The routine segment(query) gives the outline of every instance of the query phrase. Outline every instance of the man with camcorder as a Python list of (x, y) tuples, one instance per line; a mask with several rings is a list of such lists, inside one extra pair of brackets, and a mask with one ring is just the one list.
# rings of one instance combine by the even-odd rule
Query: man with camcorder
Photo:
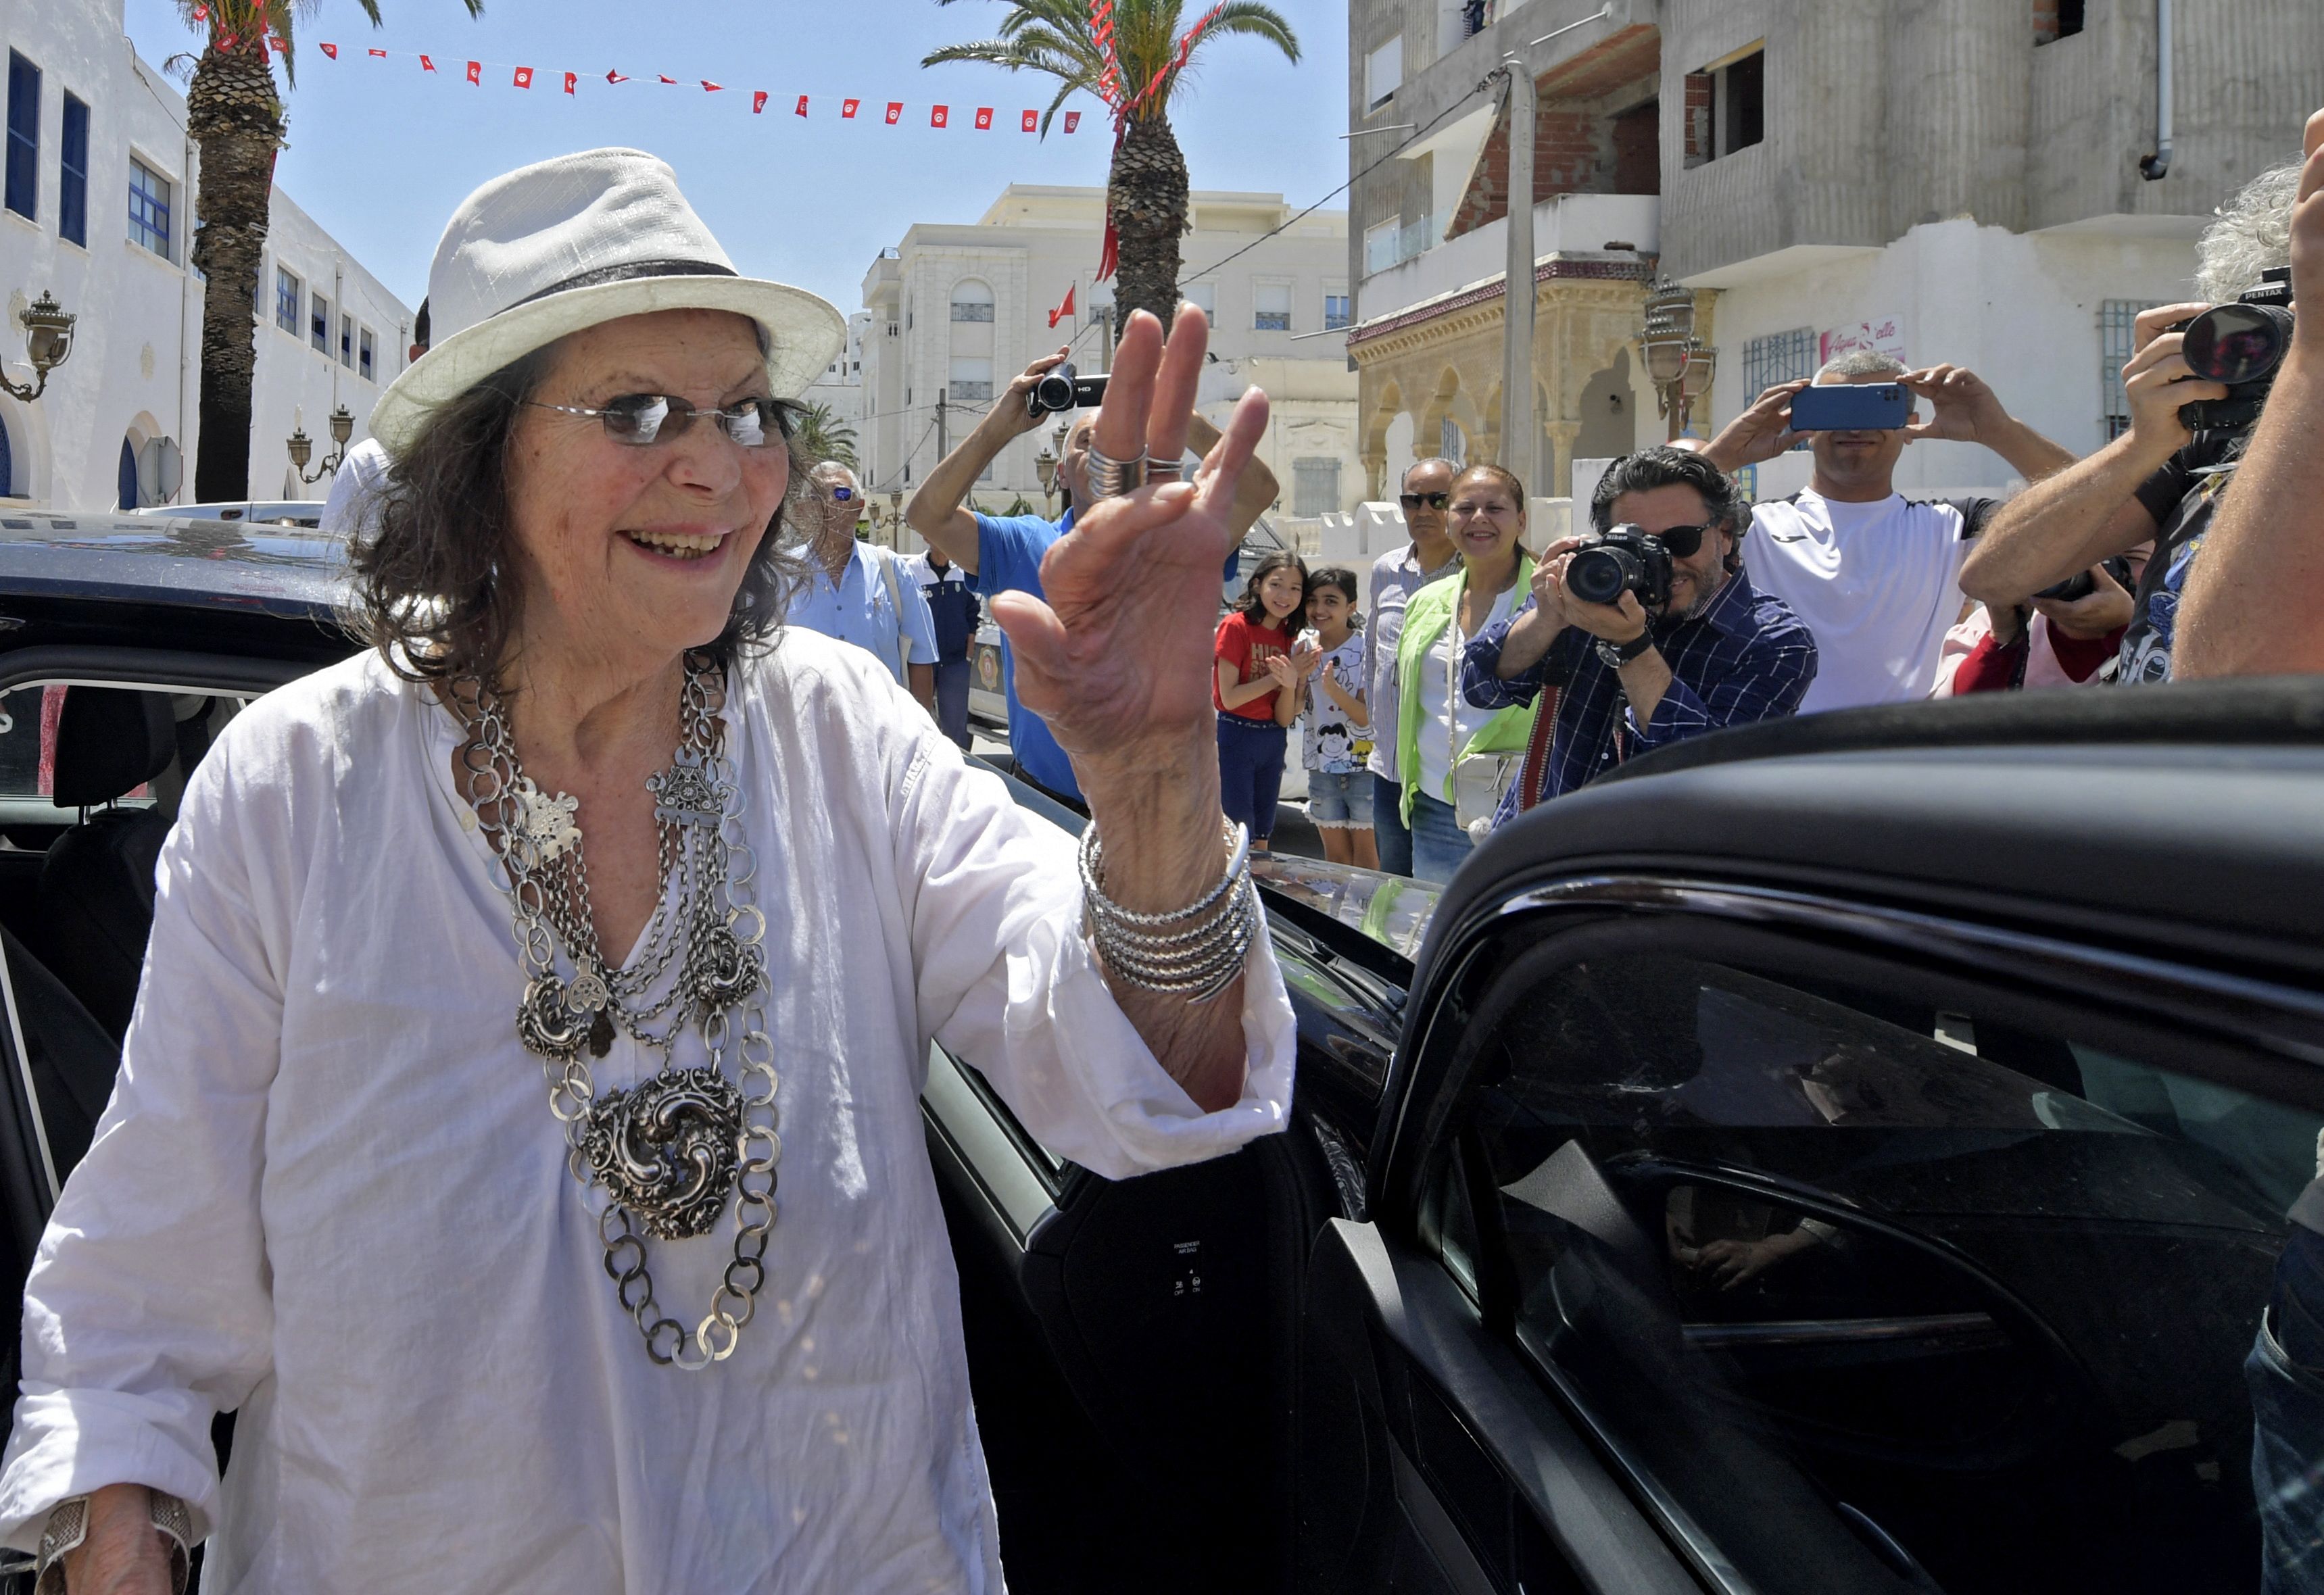
[[(1963, 554), (1998, 506), (1984, 497), (1924, 502), (1902, 497), (1893, 487), (1894, 470), (1907, 444), (1923, 438), (1980, 442), (2031, 483), (2070, 466), (2074, 456), (2008, 413), (1989, 385), (1966, 368), (1943, 364), (1911, 373), (1893, 355), (1862, 348), (1826, 363), (1812, 380), (1772, 386), (1702, 451), (1724, 472), (1771, 458), (1806, 438), (1814, 459), (1811, 485), (1789, 500), (1757, 504), (1744, 548), (1762, 589), (1781, 598), (1816, 637), (1820, 673), (1800, 706), (1803, 713), (1925, 698), (1936, 678), (1947, 632), (1961, 619)], [(1916, 419), (1915, 396), (1931, 401), (1931, 419)]]
[[(2099, 451), (2031, 487), (1997, 514), (1962, 568), (1961, 587), (1997, 612), (2153, 539), (2113, 672), (2118, 683), (2157, 682), (2172, 678), (2180, 595), (2232, 480), (2291, 339), (2293, 322), (2286, 235), (2301, 168), (2289, 164), (2261, 174), (2224, 207), (2199, 242), (2197, 287), (2204, 300), (2151, 309), (2135, 318), (2135, 352), (2122, 368), (2132, 425)], [(2313, 433), (2301, 447), (2315, 449)]]
[[(1089, 501), (1087, 473), (1096, 407), (1102, 400), (1106, 378), (1077, 376), (1067, 362), (1070, 346), (1033, 361), (996, 399), (974, 429), (933, 469), (905, 508), (906, 523), (971, 578), (984, 596), (1019, 590), (1041, 598), (1040, 566), (1045, 554), (1073, 528), (1078, 508)], [(964, 502), (988, 466), (1010, 441), (1038, 428), (1048, 416), (1078, 409), (1084, 412), (1068, 433), (1056, 476), (1067, 507), (1056, 522), (1038, 515), (993, 517), (964, 507)], [(1017, 696), (1012, 650), (1004, 637), (1001, 650), (1010, 741), (1019, 774), (1037, 787), (1078, 808), (1082, 799), (1068, 758), (1040, 719), (1023, 708)], [(1278, 483), (1256, 458), (1247, 467), (1232, 506), (1231, 524), (1239, 539), (1279, 494)], [(1188, 447), (1205, 456), (1221, 434), (1196, 413), (1188, 422)]]
[(1554, 694), (1550, 711), (1537, 715), (1532, 742), (1493, 819), (1497, 826), (1536, 803), (1576, 789), (1628, 756), (1720, 728), (1794, 713), (1818, 673), (1817, 641), (1781, 600), (1756, 589), (1744, 569), (1739, 541), (1752, 508), (1734, 484), (1700, 453), (1655, 447), (1617, 460), (1598, 483), (1591, 508), (1594, 533), (1552, 543), (1536, 566), (1531, 595), (1510, 618), (1486, 628), (1463, 650), (1462, 690), (1472, 705), (1494, 709), (1529, 704), (1545, 687)]

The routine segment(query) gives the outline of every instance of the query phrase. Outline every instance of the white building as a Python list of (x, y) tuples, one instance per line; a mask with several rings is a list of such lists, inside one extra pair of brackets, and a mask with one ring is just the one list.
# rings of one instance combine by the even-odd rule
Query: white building
[[(0, 41), (7, 50), (5, 162), (0, 170), (0, 284), (8, 299), (0, 352), (12, 379), (28, 380), (18, 314), (44, 290), (78, 318), (70, 356), (31, 405), (0, 394), (0, 490), (11, 502), (82, 511), (187, 500), (198, 424), (203, 284), (189, 263), (198, 154), (186, 135), (184, 97), (157, 68), (139, 58), (124, 32), (122, 0), (0, 0)], [(249, 490), (266, 497), (290, 487), (285, 438), (302, 423), (319, 459), (329, 452), (328, 412), (346, 402), (363, 438), (378, 391), (404, 366), (412, 314), (277, 189), (261, 278)], [(322, 498), (327, 479), (284, 496)], [(296, 280), (296, 300), (286, 299), (279, 268)]]
[[(1102, 188), (1010, 185), (974, 226), (915, 226), (866, 272), (862, 297), (868, 314), (858, 450), (873, 492), (907, 491), (978, 422), (998, 392), (1035, 357), (1068, 344), (1085, 374), (1105, 369), (1113, 284), (1093, 282), (1104, 222)], [(1194, 225), (1182, 244), (1182, 292), (1212, 317), (1212, 359), (1198, 399), (1205, 415), (1219, 421), (1248, 385), (1268, 391), (1275, 414), (1259, 454), (1283, 485), (1281, 514), (1311, 517), (1347, 509), (1361, 496), (1355, 421), (1357, 383), (1339, 338), (1304, 336), (1343, 329), (1348, 315), (1345, 214), (1322, 210), (1299, 219), (1280, 195), (1197, 190), (1190, 197)], [(1044, 502), (1035, 459), (1055, 429), (1041, 429), (1006, 447), (973, 493), (976, 504), (993, 512)], [(1074, 307), (1052, 321), (1071, 293)]]

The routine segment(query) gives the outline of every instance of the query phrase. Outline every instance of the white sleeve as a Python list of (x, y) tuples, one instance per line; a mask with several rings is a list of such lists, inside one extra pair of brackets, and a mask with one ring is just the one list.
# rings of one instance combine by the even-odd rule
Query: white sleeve
[(184, 1498), (207, 1534), (218, 1482), (209, 1424), (216, 1412), (238, 1407), (270, 1369), (272, 1313), (258, 1192), (268, 1098), (279, 1063), (282, 1006), (276, 968), (281, 940), (264, 934), (243, 843), (268, 822), (231, 798), (224, 746), (198, 771), (159, 862), (156, 912), (144, 976), (114, 1095), (44, 1233), (26, 1286), (23, 1309), (23, 1383), (0, 1483), (0, 1542), (29, 1551), (56, 1503), (111, 1483), (143, 1483)]
[(1204, 1113), (1163, 1068), (1116, 1003), (1086, 945), (1074, 837), (1015, 807), (997, 776), (969, 765), (931, 725), (910, 751), (895, 798), (897, 872), (905, 891), (923, 1035), (931, 1034), (984, 1074), (1031, 1134), (1053, 1153), (1114, 1179), (1222, 1155), (1287, 1125), (1297, 1027), (1267, 938), (1258, 941), (1248, 965), (1242, 1015), (1248, 1065), (1242, 1098), (1222, 1111)]

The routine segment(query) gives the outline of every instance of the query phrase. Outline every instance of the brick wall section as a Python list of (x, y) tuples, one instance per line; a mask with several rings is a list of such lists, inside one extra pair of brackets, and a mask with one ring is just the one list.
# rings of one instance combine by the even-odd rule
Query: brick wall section
[[(1534, 204), (1558, 195), (1591, 189), (1599, 172), (1600, 117), (1575, 109), (1541, 108), (1536, 115)], [(1506, 122), (1497, 123), (1480, 153), (1477, 167), (1444, 235), (1458, 236), (1507, 216), (1508, 209), (1508, 145)]]
[(2033, 0), (2032, 15), (2034, 44), (2038, 45), (2054, 41), (2059, 36), (2059, 0)]
[(1712, 160), (1714, 146), (1711, 121), (1714, 78), (1709, 73), (1690, 73), (1683, 77), (1683, 164), (1690, 169)]

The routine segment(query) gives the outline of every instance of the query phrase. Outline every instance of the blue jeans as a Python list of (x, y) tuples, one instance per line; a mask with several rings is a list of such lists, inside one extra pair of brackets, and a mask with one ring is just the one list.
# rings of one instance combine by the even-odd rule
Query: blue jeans
[(1473, 849), (1474, 842), (1458, 822), (1454, 807), (1418, 791), (1414, 796), (1410, 821), (1414, 879), (1437, 884), (1449, 881)]
[(1345, 772), (1309, 770), (1307, 807), (1311, 821), (1320, 829), (1368, 829), (1373, 825), (1373, 779), (1368, 771), (1359, 770)]
[(1387, 873), (1409, 877), (1413, 871), (1413, 838), (1401, 816), (1400, 805), (1402, 794), (1401, 784), (1374, 771), (1370, 776), (1374, 785), (1373, 825), (1380, 870)]
[(1248, 825), (1253, 842), (1263, 842), (1270, 838), (1286, 759), (1288, 731), (1270, 719), (1262, 722), (1227, 713), (1217, 716), (1222, 810), (1230, 821)]
[(2263, 1538), (2263, 1595), (2316, 1595), (2324, 1590), (2324, 1235), (2296, 1225), (2279, 1258), (2271, 1302), (2245, 1368), (2255, 1419), (2253, 1478)]
[(936, 667), (935, 690), (937, 723), (943, 733), (964, 751), (971, 750), (973, 741), (968, 724), (968, 709), (971, 668), (967, 659), (940, 661)]

